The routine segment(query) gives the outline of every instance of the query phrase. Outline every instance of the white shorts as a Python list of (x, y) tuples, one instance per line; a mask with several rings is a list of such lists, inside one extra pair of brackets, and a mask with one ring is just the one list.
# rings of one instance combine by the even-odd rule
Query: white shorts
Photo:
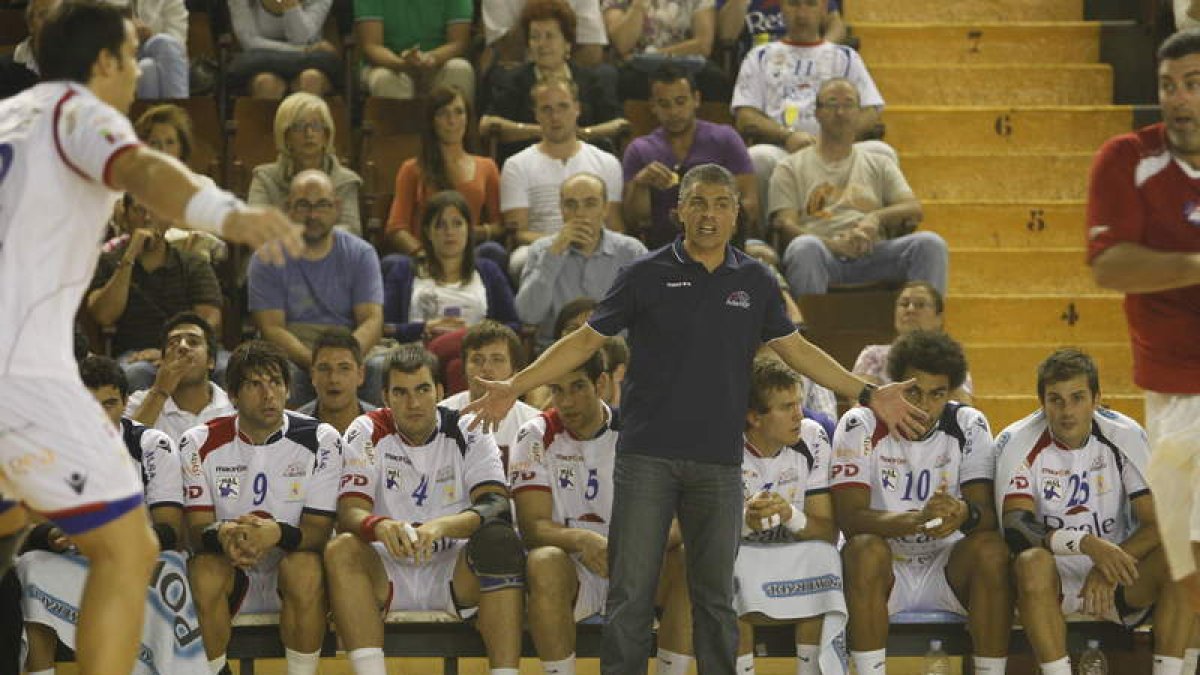
[(893, 566), (895, 582), (888, 600), (889, 616), (904, 611), (944, 611), (967, 616), (967, 611), (953, 591), (945, 575), (945, 571), (954, 547), (947, 546), (928, 556), (915, 557), (906, 561), (894, 561)]
[[(1175, 395), (1146, 391), (1145, 396), (1145, 412), (1147, 433), (1152, 455), (1164, 444), (1185, 446), (1180, 449), (1193, 460), (1190, 476), (1174, 472), (1191, 487), (1200, 476), (1200, 395)], [(1192, 499), (1189, 525), (1191, 541), (1200, 541), (1200, 499)], [(1150, 485), (1153, 491), (1158, 492), (1158, 486)]]
[[(1069, 556), (1055, 555), (1055, 563), (1059, 574), (1061, 589), (1060, 607), (1065, 615), (1081, 613), (1083, 609), (1083, 599), (1078, 596), (1088, 574), (1094, 565), (1092, 559), (1085, 555), (1073, 555)], [(1113, 611), (1101, 618), (1129, 627), (1133, 627), (1142, 622), (1151, 611), (1152, 607), (1137, 609), (1126, 607), (1115, 607)]]
[(140, 475), (119, 434), (95, 400), (80, 382), (48, 378), (0, 377), (0, 510), (14, 502), (22, 502), (55, 522), (69, 535), (88, 532), (143, 504), (143, 488)]
[(235, 581), (234, 594), (231, 600), (231, 615), (248, 614), (268, 614), (281, 612), (281, 599), (278, 588), (278, 563), (280, 558), (276, 558), (273, 563), (262, 563), (248, 570), (235, 568)]
[(443, 611), (463, 619), (469, 618), (475, 614), (477, 607), (457, 607), (452, 590), (452, 582), (460, 551), (465, 547), (465, 540), (454, 540), (448, 548), (435, 553), (431, 562), (415, 565), (410, 561), (394, 558), (380, 542), (371, 543), (383, 564), (389, 585), (389, 595), (385, 611)]
[(574, 620), (578, 622), (595, 615), (603, 615), (605, 611), (608, 588), (608, 580), (587, 569), (579, 560), (573, 556), (572, 560), (575, 566), (579, 585), (574, 606)]

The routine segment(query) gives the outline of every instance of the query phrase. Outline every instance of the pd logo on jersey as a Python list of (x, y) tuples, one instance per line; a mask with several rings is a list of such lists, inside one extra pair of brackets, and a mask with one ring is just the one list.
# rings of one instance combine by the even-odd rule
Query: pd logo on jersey
[(727, 306), (736, 307), (743, 309), (750, 309), (751, 305), (750, 295), (745, 291), (740, 290), (732, 292), (728, 295), (725, 303)]
[(226, 477), (218, 477), (216, 482), (217, 492), (218, 496), (222, 498), (236, 499), (239, 495), (239, 490), (240, 478), (236, 476), (228, 476)]

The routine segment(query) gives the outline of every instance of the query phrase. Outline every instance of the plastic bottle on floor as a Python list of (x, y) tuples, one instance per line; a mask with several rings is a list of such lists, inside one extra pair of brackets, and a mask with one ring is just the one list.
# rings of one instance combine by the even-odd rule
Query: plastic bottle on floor
[(1106, 658), (1100, 648), (1100, 641), (1092, 639), (1087, 641), (1087, 647), (1080, 657), (1078, 671), (1079, 675), (1108, 675), (1108, 666)]
[(951, 675), (952, 672), (949, 657), (943, 649), (943, 642), (938, 639), (932, 639), (930, 643), (929, 651), (925, 654), (923, 667), (921, 671), (923, 675)]

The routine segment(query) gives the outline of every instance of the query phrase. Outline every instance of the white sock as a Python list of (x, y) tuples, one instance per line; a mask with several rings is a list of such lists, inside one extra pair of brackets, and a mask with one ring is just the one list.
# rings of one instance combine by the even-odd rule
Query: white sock
[(819, 645), (796, 644), (797, 656), (797, 664), (796, 675), (820, 675), (820, 669), (818, 657), (820, 649)]
[(973, 656), (973, 662), (975, 675), (1004, 675), (1006, 671), (1007, 657), (989, 657)]
[(227, 663), (226, 655), (221, 655), (216, 658), (208, 661), (211, 675), (219, 675)]
[(572, 652), (567, 658), (557, 661), (542, 661), (543, 672), (547, 675), (575, 675), (576, 656)]
[(688, 655), (679, 654), (660, 648), (657, 651), (656, 675), (687, 675), (693, 657)]
[(1200, 660), (1200, 648), (1187, 648), (1184, 655), (1182, 672), (1186, 675), (1194, 675), (1196, 671), (1198, 663)]
[(519, 675), (519, 668), (491, 668), (489, 671), (489, 675)]
[(55, 667), (52, 666), (51, 668), (43, 670), (35, 671), (26, 671), (26, 675), (55, 675)]
[(286, 667), (287, 675), (316, 675), (318, 671), (320, 659), (320, 652), (304, 653), (285, 648)]
[(355, 675), (387, 675), (384, 654), (382, 648), (360, 648), (347, 652)]
[(736, 661), (736, 671), (737, 675), (755, 675), (755, 662), (753, 652), (747, 654), (739, 655)]
[(850, 655), (857, 672), (863, 675), (886, 675), (886, 648), (870, 651), (851, 651)]
[(1183, 666), (1184, 662), (1182, 658), (1164, 656), (1155, 654), (1153, 658), (1153, 675), (1180, 675), (1183, 671)]
[(1040, 665), (1042, 675), (1072, 675), (1071, 666), (1069, 656), (1065, 656), (1055, 661), (1041, 664)]

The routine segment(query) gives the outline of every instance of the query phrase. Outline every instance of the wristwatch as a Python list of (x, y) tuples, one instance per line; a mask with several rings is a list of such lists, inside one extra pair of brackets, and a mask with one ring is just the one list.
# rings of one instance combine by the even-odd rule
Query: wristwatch
[(858, 404), (865, 407), (869, 407), (873, 394), (878, 387), (874, 384), (868, 382), (859, 393), (857, 399)]

